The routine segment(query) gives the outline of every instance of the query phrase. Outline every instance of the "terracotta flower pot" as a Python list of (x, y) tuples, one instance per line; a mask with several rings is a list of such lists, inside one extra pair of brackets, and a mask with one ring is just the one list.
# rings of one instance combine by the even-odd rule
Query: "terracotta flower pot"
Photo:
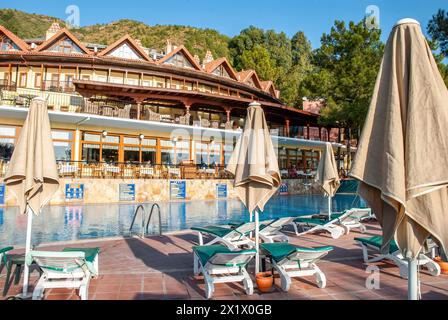
[(438, 257), (433, 260), (439, 265), (441, 269), (441, 273), (444, 274), (448, 274), (448, 262), (444, 262), (440, 257)]
[(259, 291), (263, 293), (268, 293), (272, 291), (274, 280), (273, 276), (271, 272), (265, 272), (261, 273), (256, 274), (256, 280), (257, 286)]

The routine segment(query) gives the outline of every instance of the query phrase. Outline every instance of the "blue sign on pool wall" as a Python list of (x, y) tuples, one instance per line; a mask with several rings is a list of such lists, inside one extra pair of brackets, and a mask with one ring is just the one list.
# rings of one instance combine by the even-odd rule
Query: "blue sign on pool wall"
[(227, 184), (218, 184), (216, 185), (217, 191), (217, 198), (220, 199), (227, 198), (228, 195), (227, 190)]
[(120, 184), (119, 189), (119, 201), (135, 201), (136, 190), (135, 185), (136, 184)]
[(289, 193), (289, 188), (287, 183), (282, 183), (279, 189), (280, 196), (281, 195), (288, 195)]
[(186, 198), (186, 181), (182, 181), (180, 180), (176, 181), (172, 180), (174, 181), (170, 181), (170, 198), (176, 200), (185, 200)]
[(0, 205), (4, 205), (5, 203), (5, 186), (4, 184), (0, 184)]
[(66, 184), (66, 188), (65, 192), (66, 196), (66, 200), (71, 201), (73, 200), (78, 201), (76, 200), (82, 201), (84, 198), (84, 184)]

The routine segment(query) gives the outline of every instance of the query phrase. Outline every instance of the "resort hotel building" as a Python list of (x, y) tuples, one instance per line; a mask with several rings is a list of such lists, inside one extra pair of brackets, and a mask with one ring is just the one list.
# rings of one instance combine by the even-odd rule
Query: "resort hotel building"
[[(339, 156), (339, 167), (343, 167), (347, 149), (341, 143), (341, 135), (337, 129), (319, 127), (319, 114), (309, 109), (301, 110), (286, 106), (272, 81), (261, 81), (254, 70), (235, 71), (227, 59), (214, 57), (209, 50), (203, 59), (193, 55), (183, 46), (176, 46), (168, 40), (164, 52), (143, 47), (140, 41), (127, 35), (107, 46), (80, 42), (74, 34), (54, 23), (40, 39), (21, 39), (0, 25), (0, 177), (5, 174), (31, 100), (39, 96), (46, 100), (50, 118), (55, 152), (62, 181), (61, 188), (51, 204), (63, 204), (71, 202), (100, 203), (182, 199), (211, 199), (223, 196), (232, 197), (231, 181), (224, 168), (243, 129), (247, 106), (255, 100), (261, 104), (265, 112), (271, 134), (278, 148), (279, 165), (285, 180), (283, 192), (300, 192), (308, 188), (319, 161), (319, 154), (325, 141), (332, 141)], [(14, 198), (0, 184), (0, 205), (14, 205)]]

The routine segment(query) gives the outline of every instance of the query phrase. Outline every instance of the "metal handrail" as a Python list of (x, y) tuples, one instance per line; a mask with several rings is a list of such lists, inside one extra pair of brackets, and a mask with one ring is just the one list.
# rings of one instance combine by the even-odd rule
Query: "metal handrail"
[(145, 228), (144, 230), (146, 212), (145, 207), (144, 209), (143, 205), (139, 205), (135, 211), (133, 219), (129, 230), (130, 234), (132, 234), (132, 230), (134, 226), (137, 216), (141, 209), (142, 212), (141, 227), (141, 237), (144, 238), (145, 236)]
[(154, 203), (151, 208), (150, 214), (146, 225), (146, 234), (150, 233), (149, 232), (149, 226), (153, 213), (154, 209), (156, 208), (158, 209), (159, 223), (159, 236), (162, 236), (162, 225), (161, 214), (161, 210), (160, 206), (156, 203)]
[(144, 206), (143, 205), (139, 205), (136, 209), (134, 213), (134, 216), (131, 225), (129, 229), (129, 233), (132, 234), (132, 230), (135, 224), (138, 215), (140, 211), (142, 212), (141, 217), (141, 238), (145, 238), (146, 235), (149, 234), (149, 227), (154, 211), (155, 207), (156, 208), (158, 209), (159, 223), (159, 234), (161, 237), (162, 233), (162, 225), (161, 214), (161, 210), (160, 206), (156, 203), (154, 203), (151, 208), (150, 214), (146, 223), (146, 227), (145, 228), (145, 223), (146, 211)]

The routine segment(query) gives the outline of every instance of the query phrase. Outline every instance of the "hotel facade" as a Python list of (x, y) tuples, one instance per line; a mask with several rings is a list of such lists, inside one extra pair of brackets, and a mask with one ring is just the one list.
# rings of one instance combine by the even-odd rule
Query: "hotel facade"
[[(108, 46), (82, 43), (69, 31), (54, 23), (43, 37), (38, 39), (21, 39), (0, 25), (0, 176), (5, 174), (31, 100), (36, 96), (46, 99), (52, 126), (52, 136), (61, 179), (61, 187), (52, 204), (64, 204), (73, 202), (98, 203), (173, 200), (173, 185), (182, 185), (183, 194), (174, 196), (175, 199), (215, 199), (220, 196), (233, 197), (231, 178), (224, 169), (243, 127), (248, 105), (255, 100), (263, 106), (273, 139), (278, 148), (279, 163), (285, 183), (284, 192), (295, 193), (312, 192), (312, 179), (324, 141), (331, 141), (340, 155), (339, 162), (343, 166), (346, 148), (341, 145), (341, 136), (336, 129), (319, 127), (318, 114), (285, 106), (272, 81), (261, 81), (254, 70), (235, 71), (226, 58), (214, 58), (209, 50), (204, 59), (191, 55), (185, 47), (172, 45), (168, 40), (165, 50), (161, 52), (143, 47), (141, 42), (126, 35)], [(3, 205), (14, 205), (15, 201), (3, 185)]]

